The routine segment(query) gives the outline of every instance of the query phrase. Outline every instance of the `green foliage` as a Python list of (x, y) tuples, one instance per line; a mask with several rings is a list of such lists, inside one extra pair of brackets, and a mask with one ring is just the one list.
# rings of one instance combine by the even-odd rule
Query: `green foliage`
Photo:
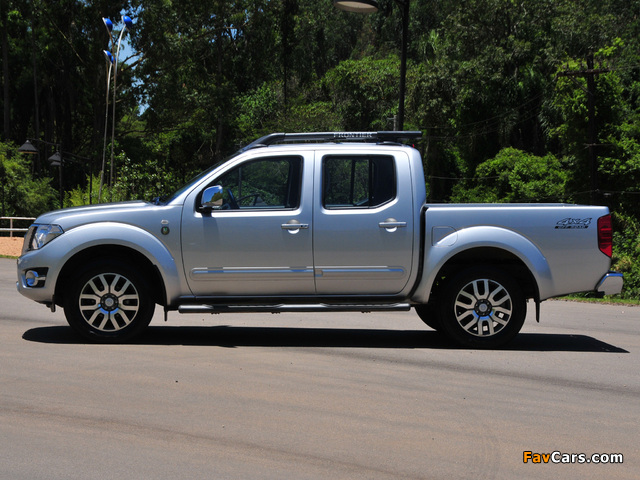
[(30, 171), (29, 161), (17, 152), (17, 148), (9, 144), (0, 142), (0, 174), (1, 216), (35, 216), (53, 209), (56, 201), (56, 193), (50, 184), (52, 179), (46, 178), (34, 179)]
[(342, 121), (345, 130), (384, 130), (389, 129), (390, 119), (393, 115), (397, 106), (397, 84), (399, 60), (397, 56), (391, 56), (378, 60), (368, 57), (358, 61), (354, 60), (348, 60), (341, 63), (327, 73), (322, 82), (322, 87)]
[(541, 157), (512, 148), (506, 148), (499, 152), (496, 157), (480, 164), (475, 171), (475, 178), (466, 181), (455, 186), (451, 201), (484, 203), (489, 202), (499, 202), (510, 203), (521, 202), (530, 203), (563, 201), (568, 176), (560, 161), (552, 155)]
[(267, 133), (271, 133), (271, 129), (274, 125), (275, 121), (278, 117), (283, 105), (282, 99), (279, 94), (281, 90), (277, 84), (273, 83), (271, 84), (263, 83), (260, 87), (238, 98), (236, 112), (236, 124), (241, 138), (248, 142), (250, 140)]
[(286, 118), (280, 118), (279, 124), (283, 127), (283, 130), (292, 132), (321, 131), (339, 131), (344, 130), (343, 118), (336, 111), (331, 102), (325, 101), (316, 101), (309, 103), (302, 103), (290, 106), (286, 111)]
[[(65, 192), (64, 203), (64, 207), (70, 207), (81, 206), (98, 203), (99, 194), (100, 178), (99, 176), (93, 176), (93, 178), (87, 178), (87, 187), (85, 188), (77, 187), (69, 191)], [(102, 198), (103, 202), (110, 197), (107, 190), (103, 188), (103, 194)]]
[[(145, 200), (150, 201), (157, 197), (163, 197), (168, 195), (173, 191), (177, 189), (180, 183), (172, 174), (165, 169), (159, 168), (157, 160), (150, 160), (144, 163), (134, 162), (122, 152), (116, 158), (118, 175), (113, 187), (105, 184), (102, 191), (101, 203), (134, 200)], [(86, 187), (76, 187), (65, 195), (65, 206), (80, 206), (98, 202), (99, 196), (99, 186), (100, 180), (99, 176), (86, 179)]]
[(614, 228), (614, 248), (613, 269), (624, 274), (624, 287), (621, 297), (631, 299), (640, 299), (640, 264), (637, 259), (640, 258), (640, 222), (637, 217), (629, 216), (613, 212)]

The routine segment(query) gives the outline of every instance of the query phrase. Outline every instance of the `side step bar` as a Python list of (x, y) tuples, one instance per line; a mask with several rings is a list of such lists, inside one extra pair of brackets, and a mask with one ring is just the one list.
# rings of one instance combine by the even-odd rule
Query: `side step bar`
[(212, 314), (231, 313), (274, 313), (295, 312), (299, 313), (314, 312), (360, 312), (364, 313), (388, 311), (409, 311), (412, 307), (407, 303), (399, 303), (395, 304), (365, 304), (351, 305), (303, 304), (299, 305), (293, 304), (265, 305), (179, 305), (178, 312), (182, 314), (191, 313), (203, 314), (204, 313)]

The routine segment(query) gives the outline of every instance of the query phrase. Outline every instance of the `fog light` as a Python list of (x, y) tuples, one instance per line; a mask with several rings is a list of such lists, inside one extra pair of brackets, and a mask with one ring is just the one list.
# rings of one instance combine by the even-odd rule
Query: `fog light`
[(32, 287), (38, 282), (38, 277), (39, 279), (38, 273), (35, 271), (31, 270), (26, 272), (25, 277), (26, 282), (27, 286)]
[(45, 272), (39, 272), (36, 270), (29, 270), (25, 272), (25, 282), (28, 287), (35, 288), (44, 286), (44, 281), (46, 280), (46, 276), (43, 273)]

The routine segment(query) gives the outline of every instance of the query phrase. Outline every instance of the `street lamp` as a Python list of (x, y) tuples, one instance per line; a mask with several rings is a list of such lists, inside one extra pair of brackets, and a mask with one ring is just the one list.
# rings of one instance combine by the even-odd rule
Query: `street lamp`
[[(59, 186), (60, 208), (63, 208), (64, 193), (63, 172), (63, 167), (67, 161), (66, 157), (74, 157), (88, 163), (90, 172), (89, 177), (89, 204), (92, 204), (92, 188), (93, 172), (91, 159), (67, 152), (63, 152), (59, 144), (37, 139), (27, 139), (23, 145), (18, 148), (18, 152), (25, 154), (41, 155), (39, 151), (33, 144), (33, 142), (50, 146), (55, 148), (55, 153), (47, 159), (51, 167), (59, 167)], [(71, 162), (81, 165), (82, 170), (86, 174), (83, 164), (69, 160)]]
[(61, 166), (64, 162), (64, 161), (59, 151), (57, 151), (47, 159), (49, 160), (51, 166)]
[(50, 165), (54, 167), (59, 167), (59, 190), (60, 204), (60, 208), (64, 208), (63, 199), (64, 201), (63, 174), (63, 167), (64, 161), (58, 148), (55, 153), (48, 158)]
[[(48, 158), (51, 166), (60, 166), (59, 177), (59, 186), (60, 208), (63, 208), (63, 178), (62, 165), (64, 162), (60, 154), (60, 149), (58, 144), (53, 143), (37, 139), (34, 139), (35, 142), (55, 147), (56, 150), (54, 154)], [(39, 150), (35, 147), (30, 139), (27, 139), (23, 145), (18, 148), (18, 152), (29, 155), (38, 155), (40, 154)]]
[[(93, 184), (92, 182), (93, 178), (93, 170), (92, 166), (93, 162), (91, 159), (58, 149), (53, 155), (48, 158), (48, 160), (51, 166), (60, 168), (59, 176), (60, 190), (60, 196), (61, 208), (63, 204), (63, 188), (64, 184), (63, 179), (63, 167), (69, 163), (74, 164), (80, 167), (86, 177), (88, 172), (89, 181), (88, 190), (88, 198), (89, 204), (92, 204)], [(85, 163), (89, 165), (89, 172), (84, 168)]]
[(18, 149), (19, 152), (25, 154), (33, 154), (38, 155), (39, 153), (38, 149), (34, 146), (30, 140), (26, 140), (24, 144), (20, 147)]
[[(401, 8), (402, 16), (402, 36), (401, 59), (400, 73), (399, 102), (396, 129), (402, 131), (404, 127), (405, 96), (406, 82), (406, 63), (409, 25), (409, 10), (410, 0), (395, 0), (395, 3)], [(378, 11), (378, 3), (374, 0), (334, 0), (334, 6), (339, 9), (350, 12), (361, 13), (370, 13)]]
[[(39, 158), (40, 152), (31, 141), (32, 140), (27, 139), (18, 149), (19, 153), (27, 155), (38, 155), (38, 164), (39, 162)], [(49, 144), (49, 142), (44, 142), (40, 140), (33, 140), (39, 143), (45, 143)], [(60, 190), (61, 203), (62, 201), (62, 190)], [(62, 209), (62, 203), (61, 204)], [(53, 145), (55, 144), (50, 144)]]
[(358, 13), (372, 13), (378, 11), (378, 5), (377, 1), (373, 0), (360, 0), (356, 1), (350, 0), (334, 0), (334, 5), (339, 9), (346, 11)]

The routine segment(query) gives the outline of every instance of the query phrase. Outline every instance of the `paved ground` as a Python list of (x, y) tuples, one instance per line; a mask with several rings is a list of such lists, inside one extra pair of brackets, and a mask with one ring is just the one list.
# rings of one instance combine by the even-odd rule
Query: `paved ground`
[[(53, 314), (15, 292), (15, 260), (0, 259), (0, 479), (237, 479), (556, 479), (638, 479), (640, 459), (638, 428), (640, 421), (640, 308), (546, 301), (540, 326), (529, 316), (524, 330), (507, 350), (481, 351), (452, 348), (440, 336), (423, 325), (413, 312), (390, 314), (314, 314), (187, 316), (171, 314), (167, 325), (157, 313), (146, 337), (136, 344), (111, 346), (82, 344), (67, 327), (61, 310)], [(559, 452), (550, 459), (571, 460), (565, 454), (623, 453), (623, 463), (523, 463), (526, 450), (538, 455)]]

